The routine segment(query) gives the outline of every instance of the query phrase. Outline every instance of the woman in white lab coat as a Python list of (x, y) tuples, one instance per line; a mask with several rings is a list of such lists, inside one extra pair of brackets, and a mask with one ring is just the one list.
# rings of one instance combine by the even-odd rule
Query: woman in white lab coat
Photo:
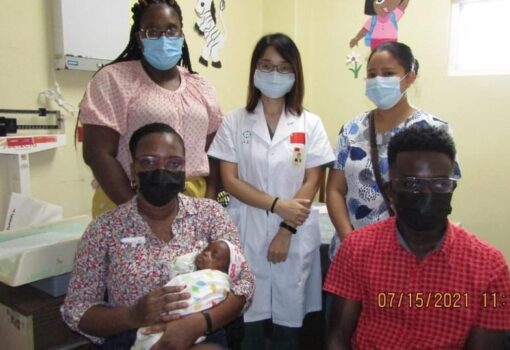
[(220, 172), (224, 187), (232, 195), (229, 210), (240, 231), (242, 244), (248, 261), (256, 277), (256, 289), (252, 304), (244, 315), (245, 327), (242, 349), (254, 349), (259, 350), (264, 348), (264, 321), (270, 319), (273, 324), (272, 349), (298, 349), (299, 330), (306, 313), (321, 310), (321, 277), (319, 252), (320, 240), (318, 213), (310, 209), (312, 200), (318, 190), (325, 166), (335, 159), (322, 123), (318, 116), (304, 110), (302, 105), (304, 90), (302, 66), (299, 52), (293, 41), (285, 34), (273, 34), (262, 37), (257, 44), (252, 55), (249, 82), (249, 93), (246, 107), (233, 111), (225, 118), (208, 152), (210, 156), (220, 159)]

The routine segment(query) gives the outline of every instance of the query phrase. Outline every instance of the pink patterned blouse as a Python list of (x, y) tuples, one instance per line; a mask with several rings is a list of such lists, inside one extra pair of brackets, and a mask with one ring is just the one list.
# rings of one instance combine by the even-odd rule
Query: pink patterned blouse
[[(211, 240), (225, 239), (240, 247), (239, 235), (236, 227), (224, 209), (213, 200), (192, 198), (179, 194), (179, 211), (172, 225), (173, 238), (167, 243), (159, 239), (151, 230), (138, 211), (136, 197), (124, 204), (92, 221), (83, 236), (78, 249), (68, 290), (62, 309), (63, 318), (70, 328), (83, 334), (78, 328), (79, 321), (87, 310), (94, 305), (107, 305), (112, 307), (132, 305), (140, 298), (155, 288), (163, 286), (173, 277), (170, 265), (177, 256), (203, 250)], [(249, 304), (254, 290), (254, 276), (245, 262), (241, 267), (240, 277), (233, 283), (232, 292), (237, 295), (243, 295)], [(102, 339), (85, 335), (97, 343), (101, 343)], [(108, 293), (108, 302), (104, 301), (105, 289)]]
[(186, 69), (178, 66), (181, 79), (181, 84), (177, 90), (171, 91), (161, 87), (151, 80), (143, 68), (140, 60), (117, 63), (107, 66), (99, 71), (90, 82), (80, 105), (80, 123), (103, 126), (113, 129), (120, 134), (117, 159), (123, 167), (127, 175), (130, 176), (129, 166), (131, 162), (128, 143), (132, 133), (142, 126), (150, 123), (159, 122), (169, 124), (183, 137), (186, 151), (186, 177), (197, 176), (207, 176), (209, 172), (208, 159), (205, 150), (206, 136), (216, 131), (221, 123), (222, 115), (215, 90), (204, 78), (197, 74), (192, 74)]

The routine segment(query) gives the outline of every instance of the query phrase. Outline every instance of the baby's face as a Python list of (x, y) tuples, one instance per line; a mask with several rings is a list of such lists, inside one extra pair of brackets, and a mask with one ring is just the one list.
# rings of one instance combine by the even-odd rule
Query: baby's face
[(195, 263), (197, 270), (207, 269), (211, 269), (220, 270), (228, 274), (228, 269), (230, 262), (230, 252), (227, 243), (220, 241), (212, 241), (196, 258)]

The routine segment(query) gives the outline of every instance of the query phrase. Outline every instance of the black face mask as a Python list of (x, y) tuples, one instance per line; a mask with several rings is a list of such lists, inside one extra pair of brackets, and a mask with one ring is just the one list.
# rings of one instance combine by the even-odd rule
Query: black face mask
[(426, 231), (440, 228), (446, 224), (446, 220), (452, 209), (450, 204), (452, 197), (452, 193), (420, 193), (396, 192), (396, 198), (397, 202), (396, 205), (397, 219), (401, 221), (414, 230), (419, 231)]
[(137, 173), (139, 180), (138, 190), (145, 200), (151, 204), (158, 207), (164, 206), (174, 199), (178, 193), (184, 191), (185, 185), (185, 171), (174, 171), (174, 172), (162, 169), (153, 170)]

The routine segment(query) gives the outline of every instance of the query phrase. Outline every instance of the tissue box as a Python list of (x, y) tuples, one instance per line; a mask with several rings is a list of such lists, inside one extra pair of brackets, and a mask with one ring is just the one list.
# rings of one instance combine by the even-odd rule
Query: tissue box
[(44, 225), (0, 232), (0, 282), (14, 287), (51, 277), (60, 275), (70, 272), (73, 267), (74, 258), (79, 241), (90, 220), (89, 216), (80, 216)]

